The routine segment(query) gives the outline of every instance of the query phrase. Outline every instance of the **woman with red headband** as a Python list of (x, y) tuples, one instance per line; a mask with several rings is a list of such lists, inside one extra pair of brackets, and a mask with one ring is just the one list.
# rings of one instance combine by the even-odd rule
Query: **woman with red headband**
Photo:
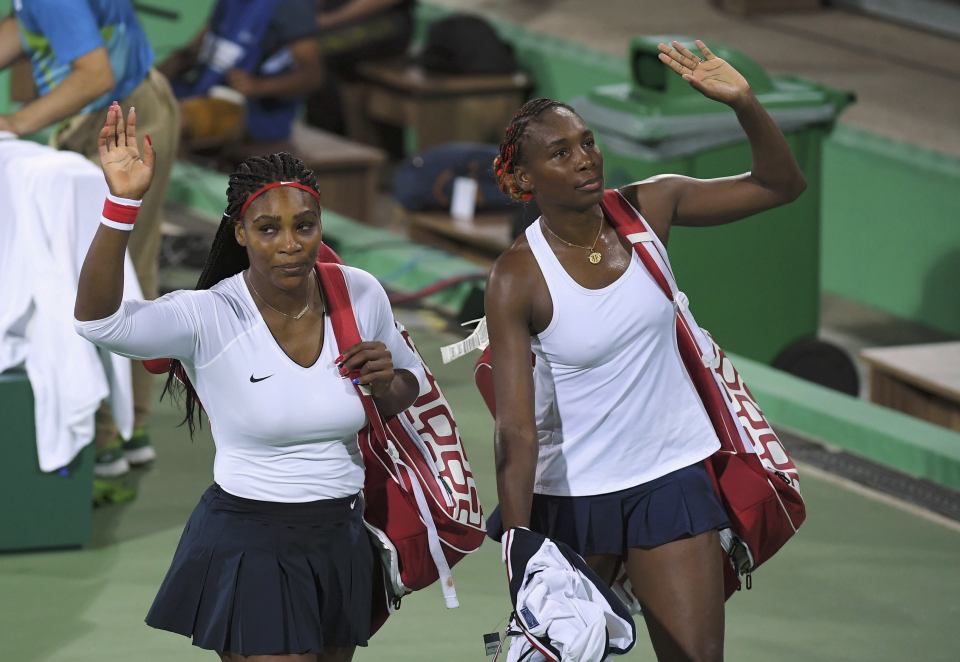
[[(518, 200), (535, 200), (542, 214), (495, 263), (485, 293), (496, 405), (496, 467), (503, 528), (526, 527), (572, 546), (605, 579), (612, 582), (622, 563), (642, 610), (658, 661), (715, 661), (723, 659), (724, 583), (718, 530), (728, 527), (727, 516), (712, 487), (703, 462), (719, 448), (719, 440), (684, 367), (677, 347), (675, 309), (604, 212), (603, 157), (589, 128), (570, 106), (548, 99), (536, 99), (524, 105), (512, 120), (494, 165), (502, 190)], [(671, 226), (715, 226), (793, 201), (805, 188), (804, 177), (781, 131), (754, 96), (742, 75), (698, 41), (699, 56), (675, 41), (660, 45), (659, 59), (704, 96), (732, 107), (751, 145), (752, 171), (716, 180), (664, 175), (623, 187), (615, 197), (644, 217), (654, 233), (645, 240), (667, 243)], [(536, 356), (536, 371), (530, 372), (531, 348)]]
[(187, 524), (169, 570), (146, 620), (149, 625), (193, 637), (193, 644), (217, 652), (222, 660), (319, 662), (351, 660), (355, 646), (368, 643), (374, 563), (362, 517), (361, 491), (365, 473), (355, 437), (367, 420), (351, 381), (368, 386), (385, 417), (411, 406), (425, 378), (418, 361), (397, 333), (386, 293), (372, 275), (342, 266), (363, 342), (339, 355), (314, 264), (321, 246), (320, 196), (313, 173), (287, 153), (247, 159), (229, 179), (227, 207), (196, 291), (177, 291), (151, 302), (121, 300), (123, 256), (140, 201), (152, 179), (155, 156), (147, 135), (142, 159), (137, 148), (134, 108), (124, 121), (119, 105), (112, 105), (100, 135), (100, 154), (109, 191), (100, 227), (90, 247), (80, 277), (75, 312), (77, 332), (104, 348), (134, 358), (174, 357), (167, 386), (186, 395), (186, 421), (192, 434), (199, 417), (198, 402), (208, 417), (215, 442), (214, 484), (205, 492)]

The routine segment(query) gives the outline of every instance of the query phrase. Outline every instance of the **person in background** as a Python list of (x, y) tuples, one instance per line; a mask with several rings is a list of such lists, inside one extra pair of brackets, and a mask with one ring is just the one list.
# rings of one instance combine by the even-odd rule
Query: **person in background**
[(325, 72), (323, 86), (307, 101), (307, 122), (323, 129), (343, 134), (346, 129), (341, 94), (341, 84), (353, 77), (355, 67), (361, 62), (406, 54), (414, 32), (414, 12), (417, 0), (316, 0), (316, 24), (319, 30), (318, 38)]
[[(313, 0), (218, 0), (207, 24), (187, 46), (172, 53), (159, 68), (171, 78), (177, 99), (185, 100), (207, 97), (216, 86), (227, 86), (245, 98), (245, 123), (243, 140), (253, 143), (277, 142), (288, 138), (303, 98), (322, 82), (322, 72), (314, 13)], [(191, 128), (188, 122), (184, 129), (190, 134)], [(217, 109), (212, 114), (219, 117)]]
[[(144, 297), (149, 300), (157, 296), (157, 273), (161, 238), (162, 206), (179, 140), (178, 107), (167, 80), (153, 67), (154, 54), (129, 0), (13, 0), (13, 14), (0, 21), (0, 70), (26, 54), (30, 59), (38, 97), (15, 112), (0, 116), (0, 130), (24, 136), (54, 125), (51, 143), (56, 148), (76, 151), (99, 164), (98, 139), (103, 111), (115, 100), (140, 108), (140, 128), (151, 136), (160, 161), (150, 193), (144, 199), (137, 231), (131, 238), (129, 250)], [(153, 377), (138, 363), (133, 364), (134, 432), (131, 439), (121, 440), (108, 405), (103, 404), (96, 414), (96, 476), (113, 477), (126, 473), (132, 465), (148, 464), (156, 456), (147, 432), (153, 392)]]

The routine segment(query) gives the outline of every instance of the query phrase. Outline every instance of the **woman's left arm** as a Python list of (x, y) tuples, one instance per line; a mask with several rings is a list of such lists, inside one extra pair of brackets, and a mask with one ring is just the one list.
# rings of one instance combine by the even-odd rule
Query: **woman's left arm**
[(706, 97), (726, 104), (732, 108), (749, 141), (752, 155), (752, 169), (740, 175), (713, 179), (699, 179), (675, 175), (664, 175), (628, 187), (623, 191), (636, 206), (646, 197), (654, 196), (665, 203), (670, 225), (707, 226), (728, 223), (792, 201), (802, 193), (806, 186), (804, 176), (779, 127), (757, 100), (743, 76), (724, 60), (715, 56), (699, 39), (696, 44), (704, 57), (703, 61), (674, 40), (672, 49), (661, 43), (659, 59)]
[(357, 375), (358, 383), (369, 388), (381, 414), (385, 417), (399, 413), (412, 405), (421, 391), (421, 387), (427, 388), (427, 379), (420, 359), (410, 348), (395, 325), (393, 313), (387, 294), (378, 281), (368, 273), (349, 268), (346, 273), (351, 296), (362, 337), (370, 339), (348, 349), (338, 360), (344, 375)]

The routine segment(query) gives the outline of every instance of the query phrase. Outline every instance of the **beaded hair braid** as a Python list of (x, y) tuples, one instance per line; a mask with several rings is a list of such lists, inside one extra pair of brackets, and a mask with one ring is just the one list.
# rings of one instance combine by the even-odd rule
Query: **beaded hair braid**
[(493, 166), (497, 183), (501, 191), (513, 199), (525, 202), (533, 198), (532, 193), (524, 192), (516, 182), (513, 176), (515, 165), (520, 162), (522, 139), (527, 128), (541, 113), (548, 109), (560, 107), (575, 112), (570, 106), (561, 102), (546, 98), (536, 98), (525, 103), (513, 117), (505, 132), (504, 140), (500, 145), (499, 153), (493, 162)]
[[(249, 195), (264, 185), (277, 181), (296, 181), (317, 191), (316, 175), (298, 159), (285, 151), (267, 156), (249, 158), (240, 163), (235, 172), (230, 175), (227, 191), (227, 205), (195, 289), (208, 289), (225, 278), (232, 276), (249, 267), (246, 249), (236, 242), (234, 227), (240, 221), (239, 211)], [(197, 424), (203, 425), (197, 410), (199, 399), (179, 360), (172, 360), (162, 395), (170, 394), (177, 401), (183, 395), (185, 416), (181, 424), (187, 424), (192, 439)]]

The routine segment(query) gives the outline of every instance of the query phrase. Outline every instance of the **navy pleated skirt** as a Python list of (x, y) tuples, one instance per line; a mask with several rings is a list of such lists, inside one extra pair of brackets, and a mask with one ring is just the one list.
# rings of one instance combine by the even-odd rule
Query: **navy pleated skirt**
[(273, 503), (235, 497), (214, 484), (205, 492), (186, 525), (170, 567), (146, 619), (147, 625), (191, 637), (195, 646), (219, 652), (230, 652), (246, 656), (321, 653), (327, 648), (366, 645), (369, 636), (374, 557), (362, 518), (361, 496), (301, 503)]
[(534, 494), (532, 507), (530, 528), (551, 538), (566, 543), (581, 555), (602, 554), (624, 555), (630, 547), (649, 549), (680, 539), (692, 537), (713, 529), (729, 527), (728, 517), (714, 490), (708, 474), (702, 463), (697, 463), (628, 489), (592, 496), (569, 497)]

